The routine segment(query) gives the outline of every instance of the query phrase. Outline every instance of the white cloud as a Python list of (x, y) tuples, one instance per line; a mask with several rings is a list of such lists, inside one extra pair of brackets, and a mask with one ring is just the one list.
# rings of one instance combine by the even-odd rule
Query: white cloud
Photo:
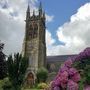
[(3, 40), (1, 41), (5, 43), (5, 53), (8, 54), (20, 51), (22, 46), (22, 41), (24, 34), (24, 20), (23, 22), (19, 20), (16, 20), (13, 18), (8, 14), (4, 13), (0, 13), (0, 40)]
[[(24, 36), (25, 26), (24, 20), (25, 20), (27, 5), (28, 0), (0, 0), (0, 40), (5, 43), (5, 47), (4, 50), (5, 54), (10, 54), (16, 52), (20, 52), (22, 49), (22, 45)], [(36, 2), (37, 4), (38, 0), (29, 0), (30, 7), (31, 13), (33, 9), (38, 10), (37, 6), (36, 8)], [(46, 34), (47, 44), (48, 46), (54, 42), (52, 38), (51, 39), (51, 35), (47, 29)], [(53, 16), (47, 15), (48, 19), (46, 20), (49, 22), (53, 19), (49, 19)], [(4, 4), (5, 6), (7, 1), (7, 7), (3, 8)]]
[(50, 16), (46, 14), (46, 21), (48, 22), (52, 22), (54, 20), (54, 16), (52, 15)]
[(77, 13), (71, 16), (71, 22), (78, 20), (85, 20), (89, 18), (90, 18), (90, 9), (89, 11), (90, 7), (90, 3), (86, 3), (85, 5), (80, 7), (77, 12)]
[[(24, 23), (26, 11), (27, 6), (27, 2), (24, 0), (18, 0), (20, 1), (14, 0), (15, 1), (11, 0), (12, 1), (7, 0), (8, 7), (7, 8), (3, 8), (3, 4), (4, 5), (6, 0), (2, 0), (1, 2), (0, 0), (0, 40), (5, 43), (5, 45), (4, 50), (5, 54), (10, 54), (16, 52), (20, 52), (22, 50), (22, 46), (24, 35), (25, 27), (25, 23)], [(31, 1), (33, 3), (32, 6), (35, 7), (33, 4), (34, 4), (34, 1), (34, 0), (33, 1), (33, 2)], [(15, 17), (15, 13), (17, 13), (17, 14)], [(36, 3), (36, 0), (35, 1)]]
[[(52, 34), (48, 31), (50, 30), (46, 30), (46, 35), (47, 51), (47, 55), (54, 55), (67, 54), (71, 54), (78, 53), (84, 49), (85, 48), (89, 46), (90, 46), (90, 12), (89, 14), (90, 7), (90, 3), (87, 3), (78, 9), (77, 13), (71, 16), (70, 21), (65, 23), (65, 24), (59, 27), (58, 26), (57, 32), (58, 40), (64, 42), (65, 44), (65, 46), (61, 45), (55, 45), (55, 40), (56, 39), (52, 38)], [(22, 47), (23, 37), (24, 37), (25, 25), (24, 21), (26, 12), (27, 5), (27, 1), (23, 0), (18, 0), (20, 1), (14, 0), (7, 0), (8, 2), (8, 8), (4, 8), (4, 9), (0, 7), (0, 40), (2, 40), (2, 42), (5, 42), (5, 53), (8, 54), (16, 52), (21, 51)], [(46, 15), (46, 19), (48, 23), (49, 22), (53, 21), (54, 17), (52, 14), (52, 16)], [(32, 2), (31, 9), (32, 10), (33, 8), (37, 10), (37, 6), (36, 8), (35, 3)], [(9, 14), (12, 13), (17, 13), (17, 16), (13, 16)], [(37, 2), (37, 0), (34, 1)], [(34, 0), (30, 0), (32, 1)]]
[(49, 46), (54, 44), (55, 42), (55, 41), (52, 37), (50, 32), (47, 30), (46, 31), (46, 46), (49, 47)]
[(90, 3), (88, 3), (84, 5), (79, 8), (76, 14), (72, 15), (69, 22), (67, 22), (62, 26), (59, 27), (57, 31), (58, 40), (61, 41), (63, 41), (65, 44), (65, 46), (58, 45), (56, 46), (51, 45), (52, 51), (54, 53), (50, 53), (50, 55), (52, 54), (56, 55), (63, 54), (74, 54), (78, 53), (87, 47), (90, 47), (90, 12), (89, 14), (90, 7)]

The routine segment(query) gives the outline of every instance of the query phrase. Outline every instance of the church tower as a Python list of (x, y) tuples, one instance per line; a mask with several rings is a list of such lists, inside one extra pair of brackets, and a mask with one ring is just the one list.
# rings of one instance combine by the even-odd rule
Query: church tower
[(32, 16), (31, 16), (29, 4), (26, 12), (26, 18), (25, 23), (26, 21), (25, 34), (23, 46), (23, 55), (29, 58), (29, 69), (35, 73), (38, 69), (38, 68), (43, 67), (46, 65), (46, 50), (45, 35), (45, 28), (46, 30), (45, 23), (45, 14), (43, 10), (42, 11), (42, 7), (41, 3), (40, 3), (38, 11), (38, 15), (35, 14), (35, 12), (34, 10)]

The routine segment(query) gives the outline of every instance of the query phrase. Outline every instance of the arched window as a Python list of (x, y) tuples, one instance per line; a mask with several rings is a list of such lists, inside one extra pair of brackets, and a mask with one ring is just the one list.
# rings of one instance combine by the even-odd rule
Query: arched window
[(32, 25), (30, 25), (29, 34), (30, 40), (33, 36), (33, 29)]
[(32, 39), (37, 37), (38, 33), (38, 25), (36, 23), (32, 24), (34, 23), (30, 24), (30, 27), (28, 32), (29, 34), (29, 38)]
[(34, 38), (36, 38), (38, 34), (38, 25), (36, 23), (34, 27), (33, 34)]

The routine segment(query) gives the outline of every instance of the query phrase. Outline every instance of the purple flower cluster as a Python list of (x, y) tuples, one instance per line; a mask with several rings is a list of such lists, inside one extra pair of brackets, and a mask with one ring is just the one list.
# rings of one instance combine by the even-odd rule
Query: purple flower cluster
[(87, 48), (82, 52), (78, 55), (77, 55), (75, 59), (74, 57), (74, 61), (76, 61), (84, 59), (90, 58), (90, 47)]
[(52, 80), (51, 87), (52, 89), (50, 90), (59, 90), (63, 89), (70, 90), (78, 90), (79, 88), (78, 83), (80, 80), (81, 79), (80, 74), (76, 68), (73, 68), (72, 64), (76, 61), (81, 60), (84, 58), (85, 59), (89, 57), (90, 57), (90, 48), (86, 48), (86, 49), (74, 58), (72, 59), (73, 58), (69, 58), (69, 59), (65, 61), (63, 65), (61, 65), (61, 67), (57, 75), (53, 81)]
[[(80, 79), (80, 75), (76, 69), (72, 67), (73, 62), (72, 61), (71, 59), (68, 60), (64, 62), (64, 63), (61, 67), (61, 68), (58, 73), (55, 79), (53, 80), (51, 86), (52, 84), (52, 90), (60, 90), (61, 88), (66, 89), (64, 88), (68, 88), (68, 90), (74, 90), (78, 90), (78, 84), (77, 83)], [(60, 88), (58, 89), (55, 88)], [(74, 86), (74, 89), (73, 88)]]
[[(83, 89), (86, 90), (90, 90), (90, 85), (88, 85)], [(58, 89), (57, 88), (57, 90), (58, 90)]]

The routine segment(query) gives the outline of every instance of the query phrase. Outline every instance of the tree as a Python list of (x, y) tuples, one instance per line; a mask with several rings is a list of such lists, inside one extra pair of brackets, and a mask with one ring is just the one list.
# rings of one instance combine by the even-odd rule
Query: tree
[(5, 54), (3, 52), (4, 44), (0, 42), (0, 79), (2, 79), (6, 77), (7, 73), (6, 63), (5, 58)]
[(15, 53), (13, 57), (11, 54), (8, 58), (7, 62), (8, 70), (8, 76), (11, 82), (13, 87), (14, 87), (15, 90), (20, 90), (21, 88), (22, 82), (23, 84), (23, 78), (24, 80), (26, 70), (28, 66), (28, 59), (24, 57), (22, 57), (22, 55), (18, 53), (16, 55)]
[(48, 73), (47, 68), (46, 70), (43, 66), (42, 68), (38, 69), (37, 74), (37, 78), (38, 82), (45, 82), (48, 76)]

